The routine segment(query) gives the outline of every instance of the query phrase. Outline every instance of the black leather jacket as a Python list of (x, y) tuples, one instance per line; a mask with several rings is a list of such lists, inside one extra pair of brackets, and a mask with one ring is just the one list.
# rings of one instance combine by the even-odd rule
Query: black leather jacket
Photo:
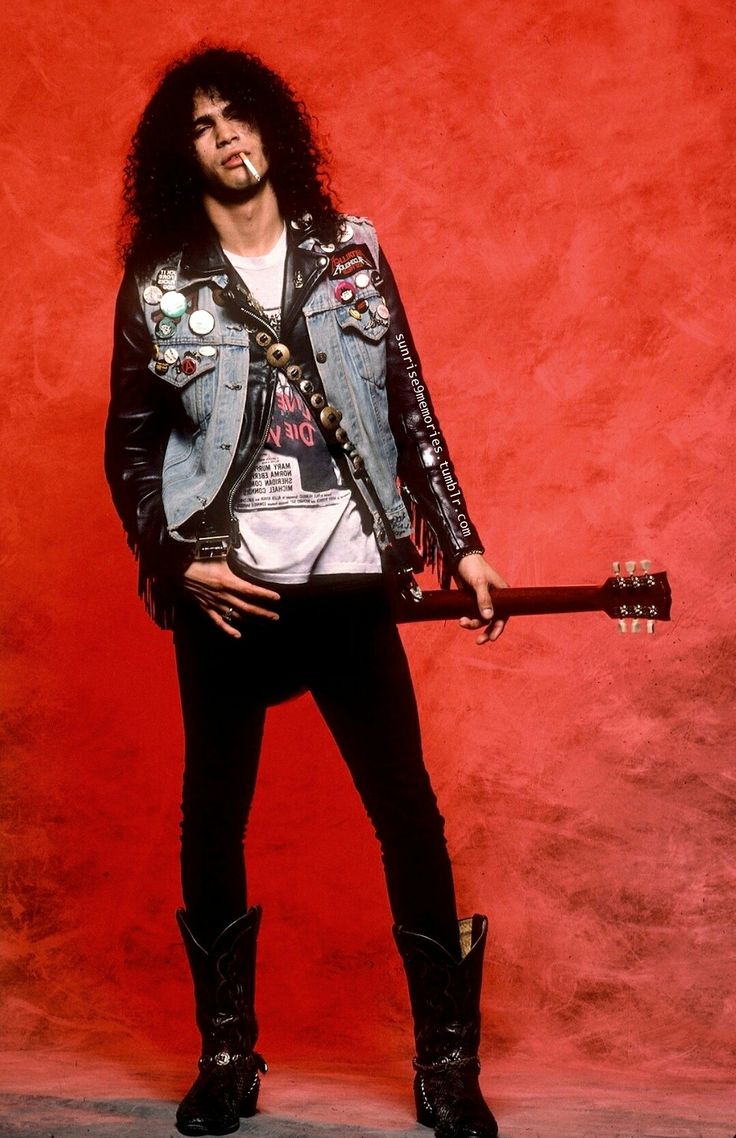
[[(162, 627), (170, 626), (177, 580), (194, 556), (194, 539), (209, 533), (229, 532), (232, 522), (227, 509), (227, 492), (237, 475), (255, 460), (267, 432), (276, 374), (252, 343), (244, 411), (229, 471), (222, 491), (178, 529), (176, 538), (170, 533), (162, 495), (162, 474), (168, 438), (183, 414), (179, 390), (159, 380), (150, 368), (151, 354), (161, 348), (152, 337), (142, 293), (152, 274), (140, 279), (129, 269), (124, 278), (117, 302), (111, 381), (111, 398), (106, 431), (105, 472), (130, 545), (140, 560), (140, 589), (150, 613)], [(434, 564), (446, 585), (458, 560), (468, 552), (484, 550), (470, 518), (422, 374), (419, 359), (392, 272), (379, 249), (376, 285), (390, 314), (391, 335), (385, 336), (388, 425), (398, 452), (396, 475), (412, 520), (414, 539), (424, 559)], [(320, 369), (316, 364), (303, 310), (307, 301), (329, 270), (319, 245), (309, 241), (309, 227), (289, 228), (281, 334), (306, 377), (320, 384)], [(183, 250), (177, 267), (192, 288), (221, 287), (224, 273), (237, 280), (212, 230), (207, 231)], [(390, 540), (386, 564), (411, 561), (407, 539)], [(335, 452), (349, 485), (352, 481), (364, 517), (370, 517), (344, 455)], [(370, 474), (370, 452), (365, 457)]]

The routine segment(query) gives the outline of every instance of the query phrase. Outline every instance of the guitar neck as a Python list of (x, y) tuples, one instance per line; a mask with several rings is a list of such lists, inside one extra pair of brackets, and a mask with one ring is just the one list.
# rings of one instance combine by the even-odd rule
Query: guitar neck
[[(648, 632), (653, 630), (655, 620), (670, 620), (671, 592), (666, 572), (634, 574), (632, 569), (630, 575), (609, 577), (602, 585), (506, 588), (492, 591), (495, 617), (504, 619), (518, 616), (578, 612), (604, 611), (611, 619), (618, 619), (623, 631), (624, 619), (631, 618), (633, 631), (638, 631), (641, 621), (646, 621)], [(455, 619), (464, 616), (479, 617), (474, 594), (462, 589), (425, 591), (419, 600), (401, 598), (395, 605), (396, 619), (400, 622)]]
[[(506, 619), (511, 616), (534, 615), (591, 611), (603, 610), (603, 591), (600, 586), (580, 586), (532, 587), (499, 589), (492, 592), (495, 617)], [(399, 603), (398, 618), (400, 623), (454, 619), (464, 616), (475, 617), (479, 616), (474, 596), (462, 590), (432, 590), (423, 593), (421, 601), (403, 601)]]

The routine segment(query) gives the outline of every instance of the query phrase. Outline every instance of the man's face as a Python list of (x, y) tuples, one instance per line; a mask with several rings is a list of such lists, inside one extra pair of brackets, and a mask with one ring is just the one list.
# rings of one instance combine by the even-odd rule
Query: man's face
[[(194, 96), (192, 137), (195, 155), (207, 189), (215, 197), (249, 196), (264, 184), (268, 163), (260, 133), (255, 124), (239, 118), (231, 104), (217, 96), (198, 91)], [(262, 182), (257, 182), (242, 161), (241, 154), (246, 156), (261, 176)]]

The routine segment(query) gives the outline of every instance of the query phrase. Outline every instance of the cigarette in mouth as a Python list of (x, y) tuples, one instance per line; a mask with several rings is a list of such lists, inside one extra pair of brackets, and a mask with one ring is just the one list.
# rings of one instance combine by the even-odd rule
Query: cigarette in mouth
[(260, 182), (261, 176), (253, 164), (245, 154), (240, 153), (240, 157), (244, 165), (256, 182)]

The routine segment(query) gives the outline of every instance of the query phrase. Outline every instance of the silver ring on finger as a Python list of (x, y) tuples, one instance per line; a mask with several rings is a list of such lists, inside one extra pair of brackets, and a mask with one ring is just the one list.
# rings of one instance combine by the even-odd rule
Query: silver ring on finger
[(227, 623), (231, 623), (235, 611), (233, 607), (229, 607), (222, 615), (223, 620)]

